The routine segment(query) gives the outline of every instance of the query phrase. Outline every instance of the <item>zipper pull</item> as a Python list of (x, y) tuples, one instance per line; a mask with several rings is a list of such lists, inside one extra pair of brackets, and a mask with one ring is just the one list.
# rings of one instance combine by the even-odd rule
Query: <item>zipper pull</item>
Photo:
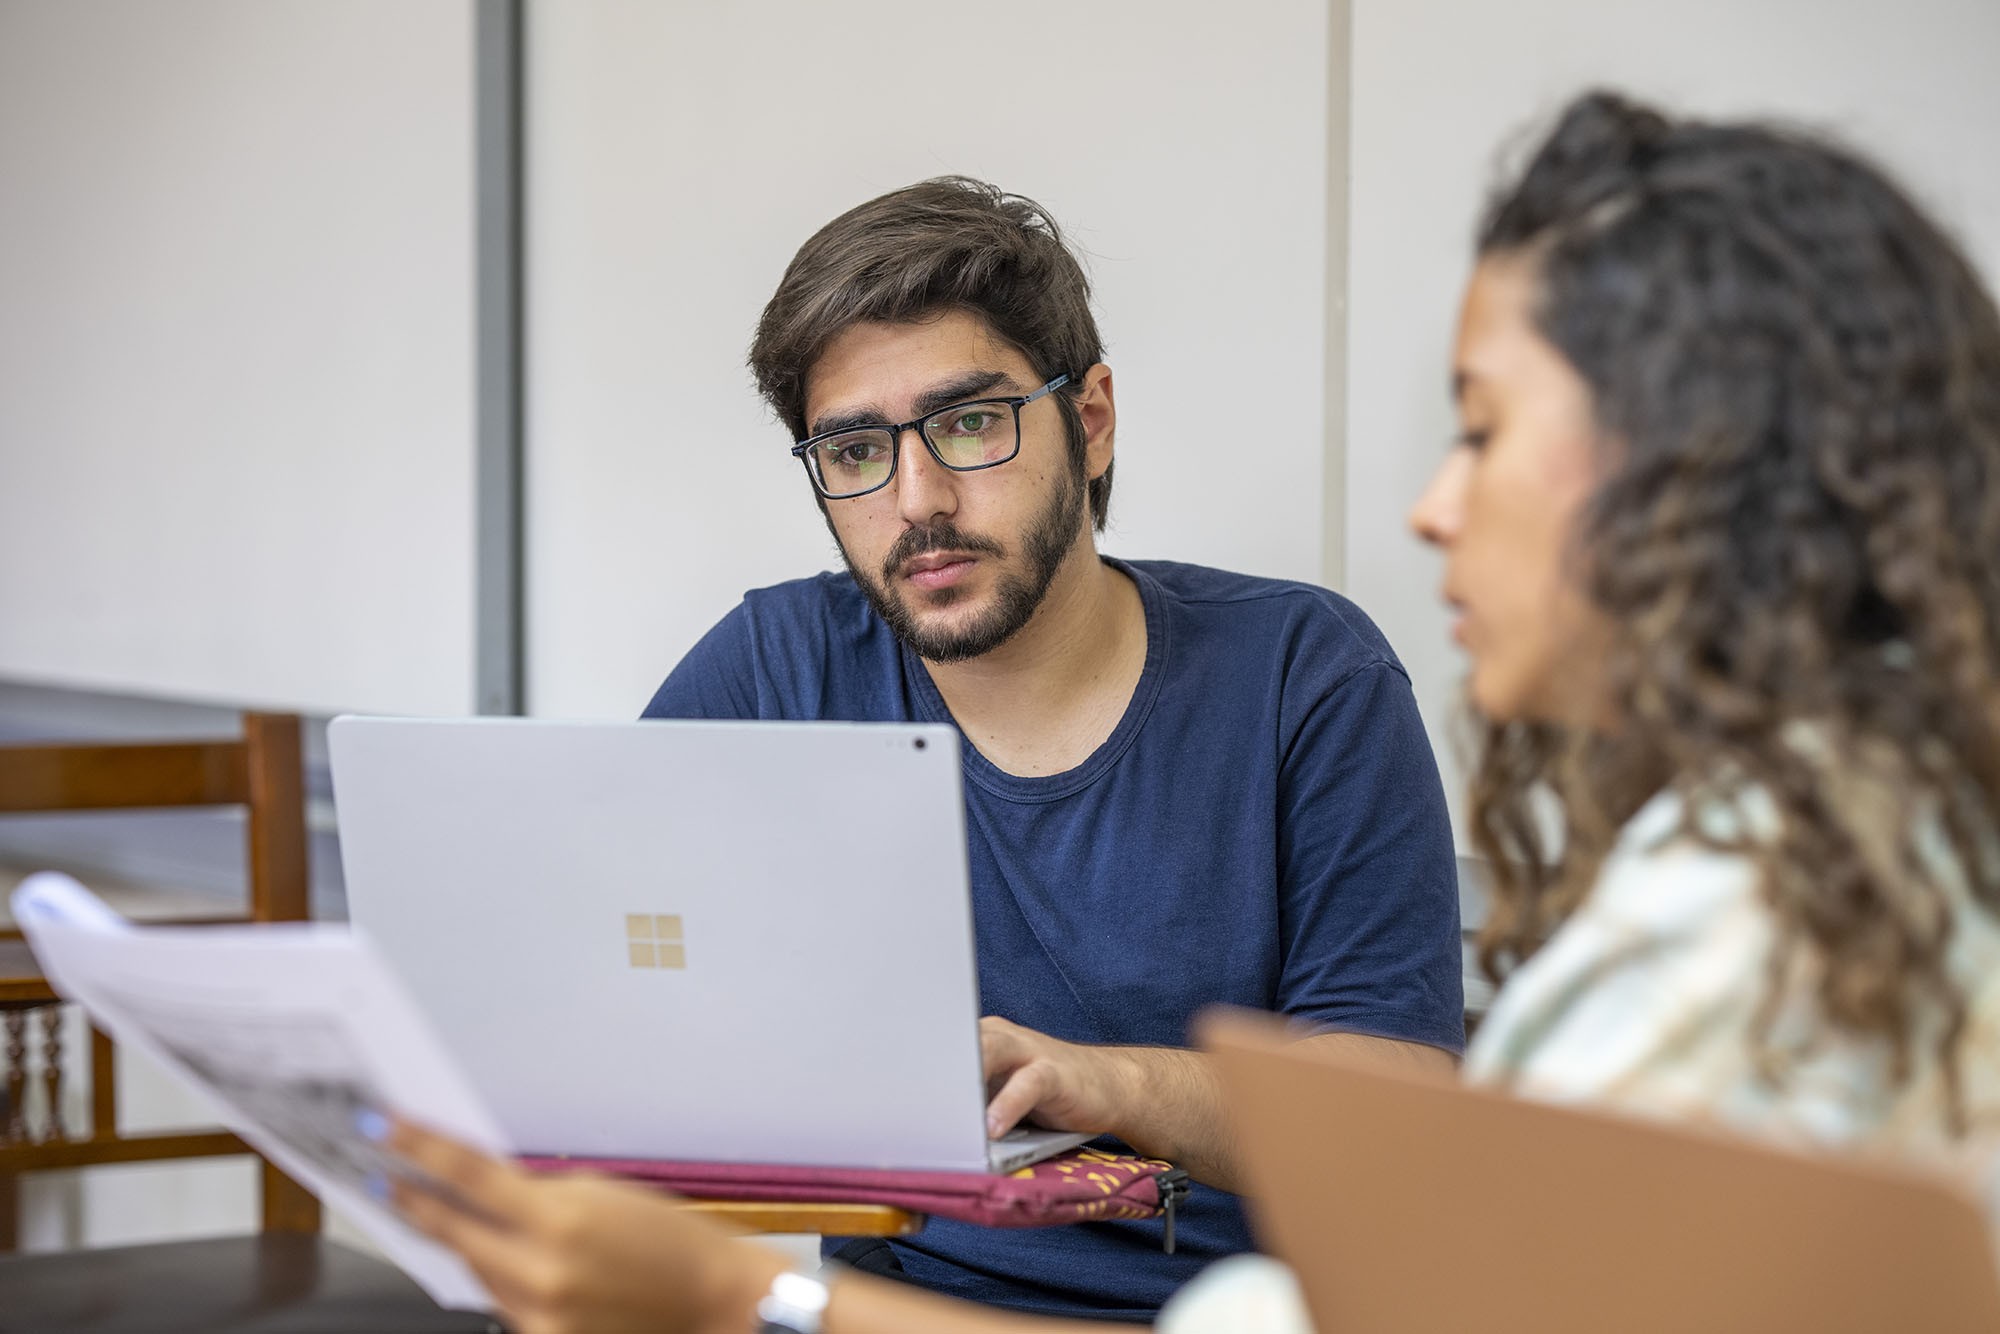
[(1163, 1210), (1163, 1249), (1166, 1254), (1174, 1254), (1176, 1247), (1176, 1224), (1177, 1208), (1181, 1199), (1189, 1192), (1190, 1186), (1188, 1174), (1184, 1169), (1173, 1168), (1157, 1177), (1157, 1187)]

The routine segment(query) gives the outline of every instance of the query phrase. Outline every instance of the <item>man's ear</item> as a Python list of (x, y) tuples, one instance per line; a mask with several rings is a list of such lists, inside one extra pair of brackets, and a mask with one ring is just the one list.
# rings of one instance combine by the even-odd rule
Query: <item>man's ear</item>
[(1113, 461), (1116, 418), (1112, 373), (1107, 365), (1098, 362), (1082, 375), (1083, 388), (1074, 402), (1085, 432), (1086, 477), (1093, 481), (1102, 477)]

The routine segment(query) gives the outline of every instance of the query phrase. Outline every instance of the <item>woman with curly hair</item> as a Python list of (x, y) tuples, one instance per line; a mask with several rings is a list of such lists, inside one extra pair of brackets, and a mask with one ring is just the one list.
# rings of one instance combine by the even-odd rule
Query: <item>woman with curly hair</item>
[(1483, 951), (1487, 970), (1510, 977), (1466, 1070), (1540, 1096), (1587, 1099), (1821, 1141), (1940, 1146), (2000, 1111), (2000, 839), (2000, 315), (1960, 250), (1875, 169), (1826, 143), (1765, 127), (1679, 122), (1599, 94), (1576, 103), (1484, 224), (1453, 367), (1462, 437), (1411, 516), (1419, 535), (1444, 550), (1479, 730), (1470, 822), (1496, 888)]
[[(1977, 1180), (1979, 1137), (2000, 1125), (2000, 408), (2000, 313), (1958, 247), (1876, 169), (1824, 140), (1766, 126), (1673, 120), (1608, 94), (1576, 101), (1484, 220), (1457, 341), (1452, 380), (1463, 433), (1411, 516), (1418, 534), (1444, 551), (1477, 732), (1471, 823), (1495, 884), (1483, 958), (1505, 985), (1467, 1054), (1466, 1076), (1540, 1096), (1720, 1122), (1759, 1136), (1951, 1158)], [(783, 1261), (720, 1237), (655, 1199), (611, 1183), (539, 1179), (405, 1127), (396, 1143), (471, 1205), (404, 1192), (411, 1219), (464, 1252), (527, 1334), (566, 1329), (745, 1330)], [(1163, 1330), (1305, 1330), (1295, 1291), (1274, 1262), (1240, 1258), (1202, 1276), (1162, 1314)], [(825, 1331), (970, 1331), (1049, 1327), (855, 1277), (834, 1284)]]

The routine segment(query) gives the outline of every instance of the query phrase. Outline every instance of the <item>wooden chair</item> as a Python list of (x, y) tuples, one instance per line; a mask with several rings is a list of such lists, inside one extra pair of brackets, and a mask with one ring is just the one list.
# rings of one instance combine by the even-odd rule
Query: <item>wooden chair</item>
[[(297, 921), (309, 916), (300, 723), (293, 715), (248, 714), (241, 739), (199, 742), (0, 747), (0, 815), (67, 811), (148, 809), (239, 805), (247, 808), (248, 900), (245, 913), (203, 921)], [(120, 1134), (117, 1124), (117, 1091), (111, 1042), (91, 1030), (90, 1126), (87, 1135), (74, 1136), (63, 1123), (64, 1081), (60, 1002), (40, 973), (17, 928), (0, 929), (0, 1019), (5, 1025), (5, 1123), (0, 1125), (0, 1252), (12, 1251), (18, 1243), (18, 1178), (21, 1173), (116, 1163), (209, 1157), (252, 1152), (238, 1137), (221, 1131)], [(263, 1230), (312, 1233), (320, 1229), (321, 1211), (316, 1199), (261, 1158)], [(40, 1046), (41, 1074), (31, 1081), (26, 1067), (32, 1046)], [(30, 1103), (39, 1100), (40, 1116), (31, 1116)]]
[[(18, 1328), (214, 1329), (229, 1320), (267, 1317), (285, 1329), (487, 1330), (485, 1319), (441, 1312), (393, 1267), (322, 1239), (320, 1202), (261, 1158), (261, 1233), (255, 1237), (30, 1256), (0, 1256), (0, 1322), (29, 1321)], [(248, 900), (242, 913), (202, 919), (203, 923), (305, 920), (309, 914), (300, 721), (296, 716), (250, 713), (238, 739), (140, 744), (27, 745), (0, 747), (0, 814), (241, 805), (247, 812)], [(252, 1153), (240, 1139), (222, 1130), (121, 1134), (112, 1046), (102, 1033), (91, 1030), (90, 1126), (80, 1135), (63, 1123), (64, 1080), (60, 1005), (17, 929), (0, 930), (0, 1023), (4, 1023), (4, 1103), (0, 1103), (0, 1253), (18, 1247), (19, 1177), (25, 1173), (100, 1165)], [(40, 1071), (30, 1076), (30, 1055), (40, 1055)]]

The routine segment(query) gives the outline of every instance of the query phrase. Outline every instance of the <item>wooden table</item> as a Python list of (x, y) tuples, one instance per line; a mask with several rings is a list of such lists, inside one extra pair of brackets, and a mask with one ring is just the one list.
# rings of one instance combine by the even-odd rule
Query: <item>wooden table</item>
[(905, 1236), (919, 1231), (926, 1220), (926, 1215), (887, 1206), (866, 1204), (791, 1204), (767, 1202), (693, 1200), (685, 1202), (688, 1209), (727, 1226), (752, 1233), (816, 1233), (844, 1236)]

